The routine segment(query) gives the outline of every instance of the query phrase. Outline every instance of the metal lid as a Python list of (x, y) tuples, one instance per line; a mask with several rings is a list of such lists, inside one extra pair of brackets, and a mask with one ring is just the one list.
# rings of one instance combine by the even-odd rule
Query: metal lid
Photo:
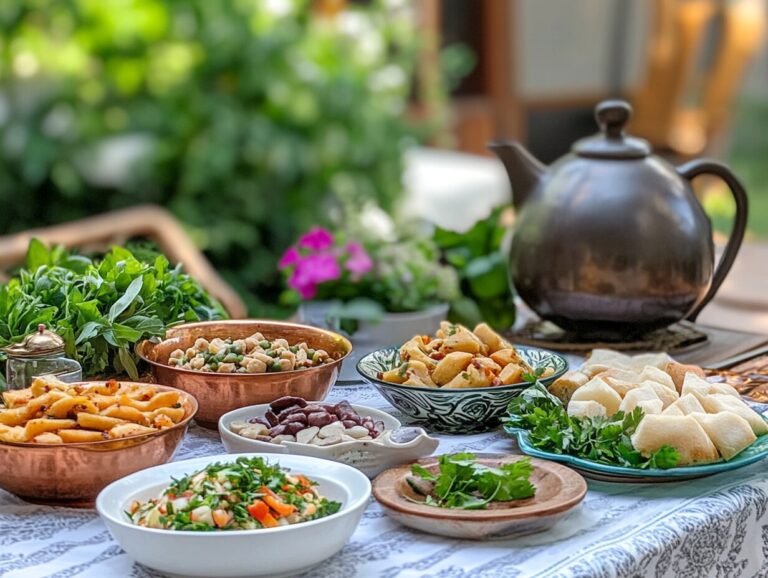
[(644, 158), (652, 152), (649, 143), (643, 139), (626, 136), (623, 130), (630, 117), (632, 112), (630, 104), (622, 100), (607, 100), (598, 104), (595, 108), (595, 118), (601, 130), (599, 134), (576, 141), (572, 149), (578, 156), (590, 158), (613, 159), (631, 159)]
[(65, 343), (62, 337), (55, 333), (46, 329), (45, 324), (39, 324), (36, 332), (25, 337), (22, 342), (3, 348), (8, 355), (15, 357), (42, 357), (55, 354), (63, 353), (65, 348)]

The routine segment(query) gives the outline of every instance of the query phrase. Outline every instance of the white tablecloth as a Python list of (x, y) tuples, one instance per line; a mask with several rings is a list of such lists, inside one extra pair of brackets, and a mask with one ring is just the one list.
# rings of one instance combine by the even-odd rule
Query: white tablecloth
[[(389, 519), (373, 499), (358, 529), (343, 550), (305, 576), (316, 578), (387, 577), (477, 578), (539, 576), (554, 577), (735, 577), (768, 577), (768, 479), (765, 461), (734, 472), (694, 481), (656, 485), (615, 484), (591, 482), (585, 502), (551, 531), (522, 538), (482, 543), (447, 539), (412, 531)], [(33, 506), (0, 490), (0, 576), (11, 578), (56, 578), (155, 577), (160, 575), (133, 563), (116, 544), (93, 511)], [(439, 451), (514, 452), (514, 443), (500, 431), (470, 436), (442, 436)], [(216, 433), (193, 426), (175, 459), (179, 460), (224, 452)], [(345, 400), (393, 411), (369, 386), (347, 386), (334, 388), (330, 400)]]

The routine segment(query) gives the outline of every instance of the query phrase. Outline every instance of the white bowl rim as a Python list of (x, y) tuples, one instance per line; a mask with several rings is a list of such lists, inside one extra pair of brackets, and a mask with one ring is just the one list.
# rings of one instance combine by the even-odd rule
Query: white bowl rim
[[(371, 482), (364, 474), (355, 468), (342, 463), (310, 456), (290, 454), (274, 454), (254, 453), (232, 454), (227, 453), (171, 462), (144, 469), (119, 479), (109, 484), (98, 494), (95, 504), (95, 508), (99, 516), (117, 525), (133, 530), (167, 536), (214, 536), (218, 537), (259, 535), (279, 533), (320, 524), (347, 515), (369, 501), (371, 494)], [(354, 497), (349, 504), (343, 504), (339, 511), (331, 515), (301, 523), (273, 528), (263, 528), (251, 530), (223, 531), (170, 530), (144, 527), (126, 521), (106, 509), (104, 505), (105, 495), (116, 485), (140, 474), (146, 475), (150, 471), (186, 463), (192, 468), (200, 469), (200, 467), (219, 461), (234, 461), (240, 457), (251, 458), (261, 458), (272, 462), (284, 460), (299, 462), (298, 468), (302, 468), (301, 461), (309, 465), (320, 462), (325, 466), (348, 471), (364, 483), (366, 489), (360, 496)], [(301, 472), (306, 476), (311, 478), (313, 474)]]
[[(256, 440), (241, 436), (233, 431), (224, 423), (225, 419), (232, 414), (241, 412), (246, 413), (246, 410), (259, 411), (260, 408), (267, 407), (271, 404), (268, 403), (264, 404), (259, 404), (237, 408), (226, 413), (219, 418), (218, 427), (220, 433), (225, 430), (230, 434), (249, 442), (260, 445), (256, 447), (262, 447), (262, 444), (290, 449), (297, 447), (307, 446), (318, 449), (318, 451), (326, 451), (330, 454), (335, 448), (347, 448), (354, 447), (359, 444), (378, 444), (385, 448), (386, 446), (377, 440), (379, 439), (346, 441), (327, 446), (314, 446), (297, 442), (288, 442), (277, 444)], [(367, 412), (373, 412), (377, 414), (383, 414), (397, 424), (391, 429), (396, 429), (402, 427), (402, 423), (396, 418), (384, 410), (358, 404), (349, 403), (362, 416), (361, 409)], [(326, 401), (311, 401), (307, 400), (307, 404), (320, 403), (326, 404)], [(302, 455), (300, 454), (290, 454), (293, 455)]]

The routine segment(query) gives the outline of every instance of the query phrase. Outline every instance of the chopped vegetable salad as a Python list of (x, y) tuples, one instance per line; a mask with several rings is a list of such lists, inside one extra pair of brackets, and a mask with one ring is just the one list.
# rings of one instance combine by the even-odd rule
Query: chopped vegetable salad
[(202, 470), (173, 481), (159, 497), (142, 503), (135, 500), (126, 515), (137, 525), (153, 528), (190, 531), (245, 530), (276, 527), (299, 523), (327, 516), (339, 511), (341, 503), (329, 500), (319, 495), (315, 487), (316, 483), (301, 475), (289, 473), (276, 464), (272, 465), (261, 458), (241, 458), (232, 463), (215, 463)]

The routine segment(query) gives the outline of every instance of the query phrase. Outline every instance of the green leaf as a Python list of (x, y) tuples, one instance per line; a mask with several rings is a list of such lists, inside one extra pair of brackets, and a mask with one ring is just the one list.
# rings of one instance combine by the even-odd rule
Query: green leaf
[(139, 375), (137, 367), (130, 353), (126, 348), (120, 347), (118, 350), (118, 357), (122, 366), (128, 374), (131, 379), (135, 381), (139, 381)]
[(40, 240), (33, 238), (29, 244), (26, 257), (26, 266), (28, 270), (35, 271), (41, 267), (49, 264), (50, 258), (50, 254), (47, 248)]
[(466, 267), (465, 272), (473, 291), (479, 298), (486, 299), (507, 294), (509, 291), (509, 282), (507, 272), (507, 268), (504, 257), (501, 253), (496, 252), (486, 256), (478, 257), (469, 262)]
[(130, 284), (123, 295), (111, 307), (108, 314), (107, 319), (112, 322), (127, 309), (140, 293), (143, 283), (143, 277), (136, 277)]

